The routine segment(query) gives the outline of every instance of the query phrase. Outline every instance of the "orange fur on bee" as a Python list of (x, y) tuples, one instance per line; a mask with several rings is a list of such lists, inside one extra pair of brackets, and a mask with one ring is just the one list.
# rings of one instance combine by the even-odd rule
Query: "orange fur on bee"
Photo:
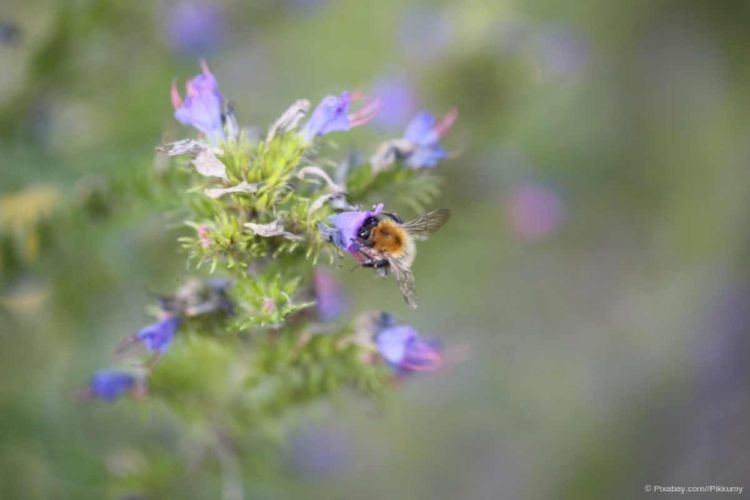
[(389, 254), (396, 258), (401, 257), (405, 252), (408, 246), (409, 236), (406, 231), (393, 221), (387, 220), (382, 220), (372, 229), (371, 238), (373, 242), (373, 248), (381, 252)]

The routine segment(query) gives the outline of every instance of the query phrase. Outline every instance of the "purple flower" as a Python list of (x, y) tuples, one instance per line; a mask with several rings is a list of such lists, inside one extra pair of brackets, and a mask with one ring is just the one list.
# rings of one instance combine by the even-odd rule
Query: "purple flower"
[(442, 365), (443, 358), (439, 348), (436, 343), (423, 339), (413, 327), (406, 325), (396, 325), (390, 317), (386, 316), (385, 321), (381, 322), (380, 328), (375, 332), (374, 341), (377, 350), (385, 361), (400, 374), (416, 372), (434, 371)]
[(174, 316), (167, 316), (159, 322), (149, 325), (140, 330), (135, 336), (149, 351), (160, 355), (164, 355), (172, 341), (175, 333), (181, 322), (180, 319)]
[(399, 77), (390, 77), (379, 80), (375, 85), (373, 91), (374, 96), (380, 104), (377, 117), (374, 119), (374, 123), (385, 129), (391, 129), (400, 128), (416, 110), (418, 99), (413, 88), (406, 79)]
[(313, 112), (307, 123), (303, 126), (301, 131), (307, 141), (333, 132), (346, 131), (369, 122), (375, 116), (378, 106), (377, 101), (368, 100), (362, 108), (355, 112), (348, 113), (352, 103), (358, 100), (365, 99), (359, 93), (352, 95), (347, 91), (345, 91), (339, 96), (328, 95), (322, 100)]
[(126, 372), (116, 371), (110, 371), (100, 371), (95, 373), (90, 381), (86, 396), (94, 398), (98, 398), (108, 402), (112, 402), (119, 398), (126, 391), (136, 388), (137, 380), (135, 376)]
[(409, 8), (401, 18), (396, 30), (397, 42), (401, 50), (414, 59), (427, 62), (442, 57), (452, 45), (455, 38), (455, 30), (451, 19), (446, 11), (424, 6)]
[(591, 57), (589, 44), (580, 34), (571, 28), (561, 27), (548, 28), (541, 32), (537, 41), (537, 56), (542, 67), (551, 77), (560, 79), (572, 77), (581, 74), (587, 66)]
[(305, 13), (311, 13), (317, 9), (321, 8), (325, 4), (327, 0), (286, 0), (286, 7), (291, 10), (298, 11)]
[(565, 213), (565, 208), (562, 200), (554, 189), (537, 183), (525, 183), (515, 187), (506, 203), (506, 213), (507, 219), (514, 233), (523, 240), (530, 241), (537, 241), (553, 235), (560, 227), (563, 221)]
[(218, 50), (223, 42), (225, 27), (225, 17), (223, 9), (218, 5), (206, 2), (194, 1), (183, 1), (178, 4), (169, 14), (166, 20), (166, 29), (170, 46), (175, 52), (193, 56), (205, 56)]
[(333, 272), (327, 268), (320, 267), (315, 270), (314, 279), (313, 281), (317, 306), (318, 315), (322, 321), (333, 321), (343, 314), (347, 308), (347, 302), (343, 288)]
[(202, 73), (189, 80), (186, 85), (186, 96), (183, 102), (174, 81), (171, 88), (171, 98), (175, 111), (174, 117), (183, 125), (192, 126), (205, 134), (211, 142), (215, 144), (224, 139), (222, 112), (223, 98), (218, 89), (217, 81), (209, 69), (205, 61), (201, 61)]
[(179, 318), (169, 313), (165, 313), (164, 319), (145, 327), (132, 336), (125, 339), (115, 350), (115, 356), (121, 358), (142, 353), (144, 349), (159, 356), (164, 355), (172, 342), (175, 333), (181, 322)]
[(356, 256), (358, 255), (359, 247), (356, 243), (357, 233), (367, 219), (380, 214), (383, 208), (383, 203), (374, 207), (372, 211), (353, 211), (341, 212), (327, 218), (333, 227), (323, 225), (319, 225), (319, 230), (326, 239), (340, 248), (351, 253)]
[(443, 135), (451, 128), (457, 117), (457, 110), (453, 109), (438, 123), (432, 114), (426, 111), (419, 112), (408, 125), (404, 134), (404, 139), (410, 146), (409, 150), (402, 152), (406, 159), (406, 163), (415, 168), (431, 168), (436, 166), (438, 162), (446, 157), (447, 153), (439, 143)]
[(351, 467), (355, 450), (348, 434), (345, 434), (340, 426), (330, 425), (326, 426), (314, 425), (309, 425), (302, 428), (291, 436), (289, 451), (289, 464), (299, 473), (309, 478), (328, 478), (348, 472)]

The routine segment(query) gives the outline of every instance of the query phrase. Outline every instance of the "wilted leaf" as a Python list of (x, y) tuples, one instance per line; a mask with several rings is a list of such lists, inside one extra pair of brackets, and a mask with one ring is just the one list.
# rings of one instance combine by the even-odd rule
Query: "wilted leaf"
[(249, 228), (256, 235), (264, 237), (268, 237), (281, 236), (292, 241), (300, 241), (304, 239), (302, 236), (293, 234), (286, 231), (280, 221), (278, 220), (265, 224), (246, 223), (245, 227)]
[(214, 147), (209, 144), (193, 139), (184, 139), (178, 141), (164, 144), (156, 147), (156, 151), (171, 157), (177, 156), (188, 155), (195, 157), (199, 155), (203, 151), (208, 150), (216, 154), (220, 154), (223, 152), (219, 149)]
[(370, 159), (374, 175), (389, 168), (397, 159), (406, 157), (414, 151), (414, 145), (408, 141), (401, 139), (394, 139), (383, 143), (379, 146), (375, 153)]
[(345, 193), (341, 192), (333, 192), (321, 196), (314, 201), (310, 206), (308, 210), (308, 215), (312, 214), (324, 206), (325, 204), (329, 203), (335, 208), (347, 210), (355, 209), (347, 202)]
[(204, 148), (192, 162), (198, 173), (206, 177), (213, 177), (220, 178), (226, 181), (228, 180), (226, 173), (226, 166), (209, 150)]
[(297, 178), (304, 179), (306, 176), (311, 175), (318, 177), (324, 181), (332, 191), (339, 192), (345, 192), (344, 188), (335, 183), (327, 173), (321, 168), (317, 166), (307, 166), (299, 170), (297, 174)]
[(271, 141), (276, 134), (288, 132), (295, 129), (307, 113), (311, 103), (305, 99), (300, 99), (293, 103), (276, 121), (269, 130), (266, 141)]
[(207, 188), (203, 191), (209, 198), (218, 199), (226, 194), (237, 193), (247, 193), (249, 194), (257, 192), (259, 188), (259, 184), (255, 183), (248, 183), (244, 181), (235, 186), (224, 188)]

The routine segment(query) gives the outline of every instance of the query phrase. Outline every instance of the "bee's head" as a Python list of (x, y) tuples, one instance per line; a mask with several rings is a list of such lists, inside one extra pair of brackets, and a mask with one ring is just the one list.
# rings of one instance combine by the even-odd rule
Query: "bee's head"
[(379, 223), (379, 219), (374, 216), (368, 216), (365, 220), (357, 233), (357, 238), (362, 241), (366, 241), (370, 239), (370, 236), (373, 229)]

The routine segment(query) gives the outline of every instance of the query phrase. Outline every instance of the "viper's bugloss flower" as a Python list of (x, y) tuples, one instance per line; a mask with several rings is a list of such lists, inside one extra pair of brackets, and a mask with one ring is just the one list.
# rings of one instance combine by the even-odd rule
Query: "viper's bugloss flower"
[(451, 128), (457, 117), (457, 109), (452, 109), (439, 123), (432, 114), (426, 111), (420, 111), (409, 123), (404, 134), (404, 140), (411, 145), (411, 150), (406, 153), (406, 163), (415, 168), (431, 168), (436, 166), (438, 162), (447, 156), (446, 150), (438, 143), (445, 133)]
[(418, 98), (413, 87), (405, 78), (396, 76), (390, 76), (377, 81), (373, 88), (373, 94), (379, 103), (379, 108), (378, 113), (373, 122), (377, 126), (390, 130), (400, 128), (405, 124), (410, 116), (416, 111), (418, 104)]
[(144, 349), (160, 357), (166, 353), (181, 322), (179, 318), (169, 313), (165, 313), (164, 318), (157, 322), (143, 328), (134, 335), (126, 339), (116, 348), (115, 353), (116, 357), (125, 357), (140, 352)]
[(341, 426), (330, 425), (326, 426), (320, 425), (306, 425), (291, 435), (289, 450), (289, 464), (300, 474), (309, 478), (327, 478), (346, 473), (351, 469), (355, 450), (348, 434), (343, 431)]
[(513, 232), (521, 239), (527, 241), (539, 241), (556, 233), (562, 224), (565, 214), (565, 207), (562, 199), (555, 190), (542, 184), (528, 182), (514, 187), (505, 204), (505, 209), (507, 220)]
[(397, 373), (402, 374), (413, 372), (420, 372), (433, 371), (441, 366), (443, 359), (439, 346), (434, 342), (423, 339), (413, 327), (406, 325), (397, 325), (390, 320), (381, 324), (374, 337), (374, 343), (380, 355)]
[(451, 17), (449, 11), (425, 5), (416, 7), (407, 8), (400, 18), (395, 31), (399, 48), (408, 56), (420, 63), (435, 61), (441, 57), (452, 47), (456, 45), (456, 23)]
[(172, 341), (177, 329), (181, 322), (180, 319), (174, 316), (167, 316), (159, 322), (146, 326), (136, 334), (136, 338), (143, 343), (146, 348), (151, 352), (162, 355), (167, 351)]
[(347, 310), (347, 299), (344, 293), (343, 287), (332, 271), (328, 268), (320, 267), (315, 270), (313, 282), (318, 315), (322, 321), (333, 321), (342, 315)]
[(165, 21), (169, 45), (176, 52), (187, 55), (198, 56), (207, 56), (220, 48), (223, 42), (225, 29), (225, 15), (222, 7), (213, 3), (189, 0), (180, 2), (167, 13)]
[(356, 243), (356, 236), (359, 230), (367, 219), (372, 216), (377, 216), (382, 212), (383, 204), (379, 204), (370, 211), (351, 211), (341, 212), (335, 215), (328, 217), (328, 221), (334, 226), (319, 225), (319, 230), (326, 239), (341, 249), (349, 252), (356, 256), (360, 247)]
[(91, 398), (97, 398), (107, 402), (113, 402), (126, 392), (135, 389), (138, 383), (136, 376), (126, 372), (111, 370), (103, 370), (95, 373), (92, 377), (85, 395)]
[[(307, 123), (302, 127), (301, 132), (308, 142), (315, 138), (334, 132), (346, 131), (369, 122), (377, 112), (377, 101), (366, 99), (358, 93), (352, 94), (345, 90), (340, 96), (329, 95), (324, 98), (315, 109)], [(349, 113), (352, 103), (359, 100), (366, 100), (365, 104), (358, 111)]]
[(573, 78), (583, 73), (591, 60), (591, 49), (586, 39), (579, 33), (572, 28), (564, 26), (553, 26), (540, 30), (535, 46), (538, 62), (542, 70), (548, 76), (555, 79)]
[(215, 144), (224, 139), (223, 122), (222, 115), (223, 97), (219, 91), (217, 82), (214, 76), (210, 71), (205, 61), (201, 61), (202, 73), (189, 80), (186, 84), (186, 95), (183, 101), (174, 81), (171, 88), (171, 98), (175, 111), (174, 116), (181, 124), (194, 127), (207, 136), (210, 141)]

